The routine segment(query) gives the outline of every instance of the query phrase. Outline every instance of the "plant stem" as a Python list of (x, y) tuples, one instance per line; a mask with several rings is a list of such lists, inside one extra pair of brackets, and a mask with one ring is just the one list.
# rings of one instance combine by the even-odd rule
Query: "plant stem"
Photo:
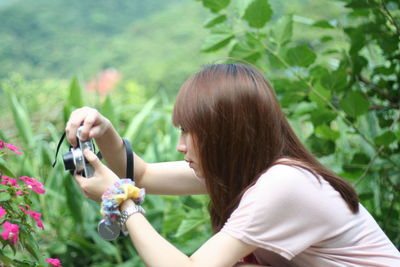
[(382, 12), (385, 17), (386, 15), (391, 23), (392, 23), (396, 30), (398, 36), (400, 36), (400, 27), (396, 20), (392, 15), (388, 9), (387, 10), (386, 4), (384, 0), (381, 0), (381, 5), (383, 12)]

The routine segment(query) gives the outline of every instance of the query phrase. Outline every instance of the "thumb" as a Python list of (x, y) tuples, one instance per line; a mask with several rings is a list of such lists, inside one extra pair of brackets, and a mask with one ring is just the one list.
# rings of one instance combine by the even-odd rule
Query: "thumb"
[(93, 153), (90, 149), (86, 148), (83, 152), (84, 156), (91, 165), (96, 169), (102, 165), (102, 164), (96, 154)]
[(78, 174), (75, 174), (74, 177), (79, 186), (82, 187), (82, 183), (84, 183), (87, 178), (85, 178), (82, 176)]

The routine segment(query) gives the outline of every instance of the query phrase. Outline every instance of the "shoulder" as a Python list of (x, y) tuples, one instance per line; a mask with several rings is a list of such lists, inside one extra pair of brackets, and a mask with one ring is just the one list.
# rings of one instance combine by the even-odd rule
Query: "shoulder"
[(262, 191), (263, 193), (268, 192), (276, 197), (294, 197), (299, 194), (310, 191), (319, 190), (321, 186), (320, 181), (322, 179), (317, 179), (317, 177), (309, 171), (305, 169), (300, 167), (283, 164), (278, 164), (273, 166), (267, 170), (260, 176), (255, 184), (250, 188), (246, 192), (243, 197), (245, 197), (249, 194), (259, 194), (263, 195)]
[(245, 191), (238, 206), (233, 215), (252, 215), (248, 218), (262, 214), (286, 214), (291, 211), (306, 210), (315, 206), (315, 203), (322, 197), (323, 193), (322, 186), (319, 180), (312, 173), (305, 169), (299, 167), (282, 164), (278, 164), (271, 167), (260, 176), (255, 184)]

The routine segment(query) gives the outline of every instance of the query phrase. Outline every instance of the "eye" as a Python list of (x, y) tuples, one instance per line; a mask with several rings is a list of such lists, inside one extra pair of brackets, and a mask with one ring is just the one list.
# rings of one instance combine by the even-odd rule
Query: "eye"
[(184, 133), (188, 133), (187, 132), (186, 128), (180, 127), (180, 130), (182, 134)]

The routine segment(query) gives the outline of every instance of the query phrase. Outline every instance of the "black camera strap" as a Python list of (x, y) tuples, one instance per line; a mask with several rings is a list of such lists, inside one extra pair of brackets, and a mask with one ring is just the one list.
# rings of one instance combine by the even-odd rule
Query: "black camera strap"
[(67, 132), (64, 132), (58, 143), (55, 156), (54, 161), (52, 165), (53, 169), (54, 168), (57, 162), (57, 158), (59, 151), (60, 148), (64, 139), (65, 139), (66, 133)]
[(131, 145), (129, 141), (127, 139), (123, 138), (122, 139), (124, 144), (126, 155), (126, 178), (128, 178), (134, 181), (134, 157)]

